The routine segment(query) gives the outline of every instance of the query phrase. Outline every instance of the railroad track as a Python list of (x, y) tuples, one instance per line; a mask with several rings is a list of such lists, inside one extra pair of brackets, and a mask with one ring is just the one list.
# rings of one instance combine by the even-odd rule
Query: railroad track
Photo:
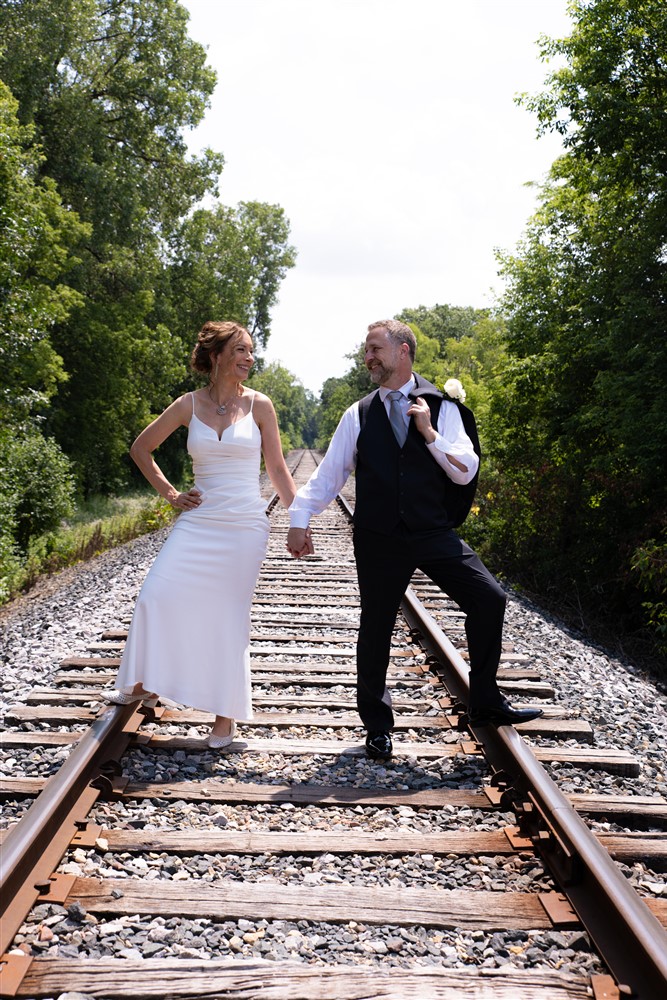
[[(220, 996), (235, 998), (493, 998), (497, 1000), (574, 1000), (628, 996), (656, 1000), (667, 996), (667, 904), (662, 898), (639, 898), (617, 866), (639, 862), (658, 872), (667, 869), (667, 802), (659, 796), (563, 794), (548, 774), (560, 765), (620, 775), (630, 783), (641, 764), (625, 751), (595, 747), (591, 725), (558, 707), (553, 677), (542, 678), (529, 657), (506, 645), (498, 677), (515, 703), (541, 702), (545, 717), (520, 726), (471, 730), (466, 721), (467, 668), (461, 613), (417, 573), (395, 632), (390, 675), (396, 712), (395, 757), (385, 765), (367, 760), (354, 703), (354, 647), (359, 610), (346, 496), (315, 521), (316, 555), (297, 563), (285, 553), (286, 513), (273, 505), (270, 550), (256, 589), (251, 640), (255, 721), (242, 727), (229, 753), (210, 751), (205, 743), (206, 714), (163, 703), (154, 710), (103, 706), (99, 691), (113, 682), (126, 631), (109, 628), (83, 657), (67, 657), (50, 687), (35, 691), (7, 717), (2, 746), (19, 762), (38, 749), (53, 748), (52, 774), (0, 779), (2, 797), (35, 799), (20, 821), (2, 836), (1, 996), (56, 997), (68, 990), (100, 998)], [(593, 944), (588, 972), (568, 970), (566, 958), (525, 970), (511, 959), (547, 942)], [(310, 475), (316, 458), (305, 452), (294, 472), (297, 483)], [(616, 831), (591, 833), (586, 824), (607, 819)], [(494, 947), (507, 961), (490, 960)]]

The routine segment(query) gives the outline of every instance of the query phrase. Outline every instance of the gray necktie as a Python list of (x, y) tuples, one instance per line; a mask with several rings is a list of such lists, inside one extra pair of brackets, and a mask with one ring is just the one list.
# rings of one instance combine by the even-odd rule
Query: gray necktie
[(399, 391), (395, 390), (388, 393), (387, 397), (390, 401), (389, 418), (395, 436), (400, 447), (402, 447), (407, 437), (407, 427), (401, 410), (400, 401), (403, 394)]

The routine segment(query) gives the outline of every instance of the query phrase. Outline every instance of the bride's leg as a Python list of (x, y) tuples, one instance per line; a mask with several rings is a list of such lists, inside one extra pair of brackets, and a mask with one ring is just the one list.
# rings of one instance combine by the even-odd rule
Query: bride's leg
[(134, 695), (141, 695), (146, 698), (153, 698), (157, 696), (155, 692), (148, 692), (143, 686), (142, 682), (138, 682), (133, 686), (131, 693)]
[(102, 692), (102, 697), (108, 704), (122, 705), (137, 704), (142, 701), (148, 705), (154, 706), (157, 702), (159, 696), (155, 693), (146, 691), (140, 681), (133, 686), (120, 689), (116, 689)]
[(236, 733), (236, 725), (234, 720), (227, 717), (216, 715), (212, 730), (207, 739), (208, 746), (213, 749), (221, 749), (230, 746), (234, 741)]
[(225, 737), (231, 735), (232, 732), (233, 720), (227, 717), (216, 715), (214, 723), (210, 734), (219, 737)]

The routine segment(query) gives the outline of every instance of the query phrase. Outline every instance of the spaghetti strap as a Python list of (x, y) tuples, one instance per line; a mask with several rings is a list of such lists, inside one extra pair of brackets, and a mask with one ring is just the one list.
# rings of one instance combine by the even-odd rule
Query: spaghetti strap
[(191, 392), (192, 402), (192, 414), (194, 417), (195, 413), (195, 399), (194, 392)]
[(250, 408), (249, 413), (252, 413), (253, 410), (254, 402), (256, 396), (256, 392), (255, 390), (251, 390), (252, 395), (251, 396), (251, 404)]

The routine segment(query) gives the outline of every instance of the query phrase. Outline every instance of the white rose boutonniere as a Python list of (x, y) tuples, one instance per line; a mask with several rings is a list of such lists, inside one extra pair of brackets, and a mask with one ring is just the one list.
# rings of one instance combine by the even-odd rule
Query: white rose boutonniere
[(454, 378), (450, 378), (445, 383), (443, 388), (446, 395), (452, 399), (457, 400), (462, 403), (465, 401), (466, 393), (460, 381)]

